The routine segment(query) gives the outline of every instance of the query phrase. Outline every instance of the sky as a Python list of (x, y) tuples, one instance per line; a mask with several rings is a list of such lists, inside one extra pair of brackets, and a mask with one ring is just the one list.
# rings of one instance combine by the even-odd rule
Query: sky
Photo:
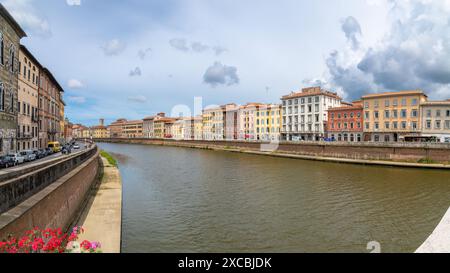
[(95, 126), (102, 117), (109, 123), (118, 118), (139, 119), (164, 111), (169, 115), (178, 115), (173, 106), (184, 105), (193, 109), (195, 97), (202, 97), (202, 106), (254, 102), (279, 103), (281, 96), (308, 86), (319, 86), (338, 93), (347, 101), (357, 100), (362, 94), (410, 89), (422, 89), (434, 100), (450, 98), (450, 0), (219, 0), (0, 0), (29, 35), (22, 41), (42, 64), (50, 69), (65, 90), (66, 115), (72, 122)]

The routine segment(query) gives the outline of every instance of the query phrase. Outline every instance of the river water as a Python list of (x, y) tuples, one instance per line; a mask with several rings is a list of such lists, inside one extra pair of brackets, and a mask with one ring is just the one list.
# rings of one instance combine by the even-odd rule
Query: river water
[(380, 243), (382, 252), (413, 252), (426, 240), (450, 206), (450, 171), (365, 166), (309, 161), (183, 148), (105, 143), (98, 146), (113, 154), (118, 160), (123, 182), (123, 203), (122, 252), (301, 252), (369, 252), (366, 245), (373, 240)]

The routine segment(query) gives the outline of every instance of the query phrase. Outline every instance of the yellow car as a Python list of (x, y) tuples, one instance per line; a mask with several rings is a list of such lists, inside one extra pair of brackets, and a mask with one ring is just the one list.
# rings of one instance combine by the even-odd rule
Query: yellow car
[(49, 142), (48, 144), (48, 148), (51, 148), (55, 154), (56, 153), (57, 153), (61, 151), (61, 146), (59, 142)]

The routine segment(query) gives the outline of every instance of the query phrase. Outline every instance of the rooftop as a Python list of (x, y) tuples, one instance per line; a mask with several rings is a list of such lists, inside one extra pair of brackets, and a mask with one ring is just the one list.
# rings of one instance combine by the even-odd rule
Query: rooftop
[(426, 97), (428, 96), (421, 90), (405, 90), (403, 91), (389, 92), (379, 93), (369, 94), (362, 97), (362, 99), (379, 98), (385, 97), (400, 96), (420, 95), (422, 95)]
[(309, 88), (305, 88), (298, 92), (292, 92), (288, 95), (282, 97), (282, 100), (297, 98), (304, 97), (322, 95), (330, 97), (341, 100), (343, 99), (336, 93), (323, 89), (320, 87), (311, 87)]

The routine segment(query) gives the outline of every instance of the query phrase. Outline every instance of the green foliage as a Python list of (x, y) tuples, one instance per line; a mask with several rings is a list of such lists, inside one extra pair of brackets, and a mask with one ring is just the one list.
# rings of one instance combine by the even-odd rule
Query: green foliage
[(436, 164), (437, 162), (429, 158), (422, 158), (424, 159), (420, 159), (418, 162), (418, 163), (425, 164)]
[(109, 163), (110, 164), (113, 166), (117, 167), (118, 165), (118, 164), (115, 158), (105, 151), (102, 150), (100, 153), (100, 155), (106, 159)]

